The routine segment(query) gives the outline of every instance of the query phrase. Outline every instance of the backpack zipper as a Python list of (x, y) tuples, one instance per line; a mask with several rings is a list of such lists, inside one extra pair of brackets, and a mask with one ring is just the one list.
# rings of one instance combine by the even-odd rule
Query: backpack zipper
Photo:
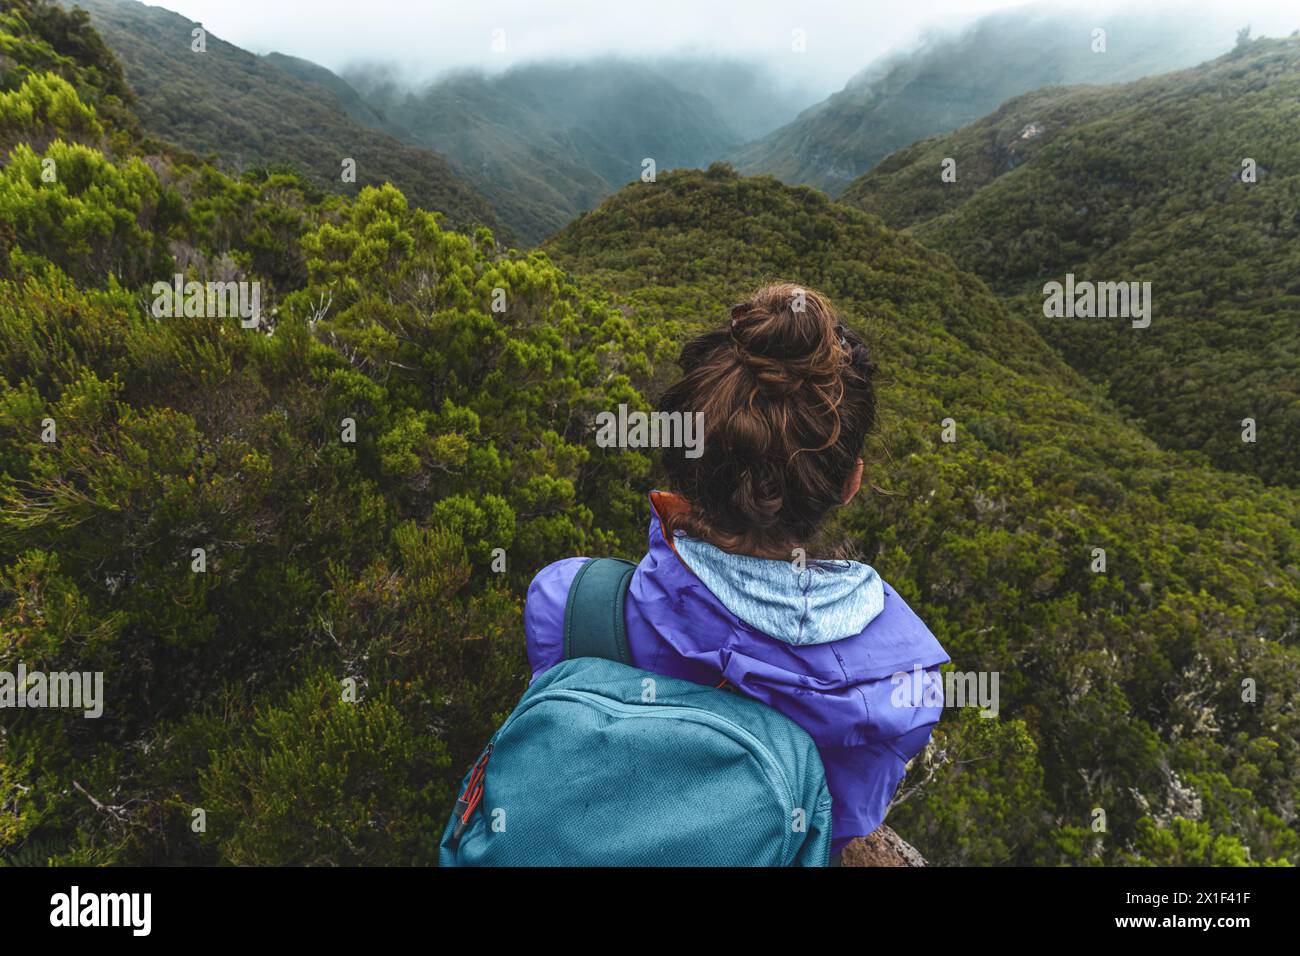
[(472, 769), (463, 792), (457, 801), (455, 809), (456, 822), (450, 840), (451, 847), (455, 849), (469, 824), (469, 819), (482, 800), (486, 768), (494, 747), (494, 742), (490, 741)]

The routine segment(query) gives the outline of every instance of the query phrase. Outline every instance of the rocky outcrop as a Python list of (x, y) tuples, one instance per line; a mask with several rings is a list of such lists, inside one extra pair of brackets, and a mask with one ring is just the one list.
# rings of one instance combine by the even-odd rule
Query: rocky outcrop
[(866, 837), (858, 837), (849, 842), (842, 852), (841, 867), (919, 867), (928, 865), (920, 853), (888, 826), (882, 825)]

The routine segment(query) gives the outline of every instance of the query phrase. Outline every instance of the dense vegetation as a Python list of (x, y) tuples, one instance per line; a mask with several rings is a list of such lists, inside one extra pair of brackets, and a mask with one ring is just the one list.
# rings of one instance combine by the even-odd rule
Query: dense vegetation
[[(453, 784), (525, 682), (518, 599), (536, 567), (560, 554), (634, 549), (641, 538), (647, 463), (639, 454), (593, 456), (586, 424), (598, 409), (641, 400), (631, 383), (657, 355), (657, 344), (538, 255), (504, 254), (484, 229), (471, 236), (446, 231), (392, 187), (363, 190), (355, 200), (319, 196), (293, 175), (227, 177), (211, 168), (137, 155), (131, 137), (117, 147), (90, 102), (110, 96), (98, 70), (80, 69), (54, 49), (59, 29), (89, 39), (84, 22), (39, 3), (23, 3), (4, 15), (3, 129), (46, 145), (13, 147), (0, 173), (0, 603), (0, 670), (103, 671), (107, 705), (98, 721), (60, 710), (5, 710), (0, 728), (0, 856), (11, 862), (429, 862)], [(236, 318), (154, 319), (149, 310), (151, 284), (182, 270), (188, 278), (262, 281), (267, 326), (245, 330)], [(11, 59), (13, 50), (35, 52), (36, 74)], [(191, 831), (194, 808), (206, 810), (207, 832)], [(42, 181), (43, 158), (55, 159), (58, 181)], [(359, 704), (343, 702), (344, 680), (355, 680)], [(507, 553), (506, 572), (492, 573), (494, 548)], [(42, 442), (43, 420), (57, 424), (57, 441)], [(205, 571), (194, 572), (194, 548), (205, 549)], [(355, 421), (355, 443), (343, 441), (346, 418)], [(78, 78), (80, 92), (45, 66)]]
[[(261, 58), (207, 33), (205, 53), (192, 50), (192, 31), (200, 25), (160, 7), (118, 0), (76, 0), (76, 5), (89, 11), (96, 30), (119, 58), (137, 98), (135, 109), (145, 129), (238, 175), (248, 168), (295, 172), (320, 189), (354, 195), (364, 186), (394, 183), (417, 205), (446, 215), (448, 223), (466, 229), (483, 223), (501, 234), (498, 218), (490, 203), (454, 171), (442, 154), (402, 141), (353, 119), (339, 98)], [(355, 182), (343, 181), (343, 159), (355, 159)]]
[[(921, 138), (953, 130), (988, 113), (1012, 96), (1055, 84), (1116, 82), (1193, 64), (1225, 51), (1231, 44), (1231, 31), (1203, 15), (1174, 19), (1165, 11), (1116, 14), (1102, 17), (1043, 6), (1028, 6), (985, 16), (959, 35), (931, 37), (917, 49), (885, 58), (853, 77), (843, 90), (803, 112), (796, 120), (727, 155), (741, 172), (773, 174), (785, 182), (817, 186), (833, 196), (894, 151)], [(1106, 52), (1093, 51), (1092, 30), (1106, 28)]]
[(324, 67), (302, 58), (273, 52), (264, 55), (263, 59), (284, 71), (304, 81), (323, 88), (327, 93), (335, 98), (345, 113), (354, 120), (373, 129), (379, 130), (400, 139), (409, 137), (407, 131), (367, 103), (355, 89), (340, 77)]
[[(1072, 364), (1094, 380), (1161, 445), (1200, 451), (1220, 467), (1257, 474), (1272, 483), (1297, 483), (1300, 477), (1300, 323), (1300, 35), (1278, 40), (1245, 40), (1231, 53), (1197, 68), (1120, 86), (1045, 90), (1015, 99), (976, 124), (900, 151), (852, 186), (843, 198), (953, 255), (959, 265), (986, 277)], [(1091, 281), (1150, 282), (1154, 305), (1150, 327), (1136, 330), (1123, 320), (1043, 318), (1043, 284), (1069, 273)], [(957, 182), (941, 181), (943, 159), (956, 160)], [(1256, 420), (1257, 441), (1242, 442), (1243, 420)]]
[[(40, 0), (17, 0), (0, 17), (0, 666), (104, 672), (107, 706), (97, 721), (68, 710), (5, 710), (0, 717), (0, 860), (10, 863), (429, 863), (456, 782), (525, 684), (520, 600), (541, 564), (574, 553), (640, 556), (654, 466), (643, 454), (594, 448), (591, 418), (623, 401), (642, 408), (668, 376), (685, 333), (716, 321), (735, 298), (764, 278), (785, 278), (826, 290), (874, 344), (886, 375), (869, 495), (841, 514), (831, 532), (875, 564), (938, 633), (959, 669), (1001, 672), (1001, 716), (951, 710), (906, 781), (891, 821), (935, 863), (1295, 863), (1300, 667), (1300, 492), (1217, 471), (1187, 454), (1161, 449), (1120, 417), (978, 278), (867, 213), (719, 165), (629, 186), (535, 253), (504, 251), (487, 229), (451, 232), (392, 186), (328, 196), (295, 174), (254, 169), (237, 178), (148, 142), (130, 121), (114, 62), (84, 21)], [(150, 288), (180, 272), (190, 279), (262, 282), (265, 324), (249, 330), (235, 317), (154, 318)], [(1090, 571), (1096, 547), (1107, 550), (1106, 573)], [(944, 418), (957, 425), (956, 443), (941, 441)]]

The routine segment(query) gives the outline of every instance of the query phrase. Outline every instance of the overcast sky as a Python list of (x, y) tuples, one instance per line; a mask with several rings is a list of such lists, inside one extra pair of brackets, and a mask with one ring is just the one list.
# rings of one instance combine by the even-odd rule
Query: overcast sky
[[(762, 59), (794, 83), (831, 93), (878, 55), (913, 44), (926, 29), (956, 29), (990, 11), (1025, 5), (1020, 0), (651, 0), (405, 0), (151, 0), (202, 24), (219, 37), (257, 53), (276, 51), (304, 57), (336, 70), (355, 62), (391, 62), (413, 79), (425, 79), (455, 67), (479, 67), (491, 70), (536, 59), (573, 59), (605, 54), (649, 55), (687, 51)], [(1200, 5), (1254, 26), (1256, 35), (1286, 33), (1300, 27), (1300, 3), (1295, 0), (1207, 0)], [(806, 33), (806, 53), (792, 53), (792, 33), (798, 28)], [(1115, 4), (1073, 2), (1071, 9), (1102, 13)], [(504, 31), (505, 52), (493, 51), (493, 31)], [(1132, 10), (1150, 9), (1152, 4), (1131, 0), (1123, 5)]]

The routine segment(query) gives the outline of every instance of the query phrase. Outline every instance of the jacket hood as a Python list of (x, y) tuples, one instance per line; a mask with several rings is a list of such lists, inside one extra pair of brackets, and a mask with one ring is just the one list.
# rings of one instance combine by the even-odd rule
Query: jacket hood
[(681, 559), (719, 601), (741, 621), (772, 637), (797, 646), (826, 643), (858, 634), (884, 610), (884, 589), (880, 577), (872, 567), (855, 561), (808, 561), (801, 571), (788, 561), (733, 554), (698, 539), (677, 535), (672, 543)]
[[(743, 669), (751, 682), (762, 672), (767, 680), (853, 695), (853, 685), (943, 663), (950, 659), (934, 636), (895, 590), (870, 567), (856, 562), (810, 562), (811, 574), (797, 575), (785, 561), (758, 559), (739, 560), (705, 543), (667, 533), (661, 518), (689, 505), (678, 494), (652, 491), (648, 550), (633, 576), (627, 622), (630, 633), (644, 630), (693, 665), (676, 675), (706, 683), (709, 667), (720, 669), (739, 687), (747, 678), (731, 673)], [(890, 707), (875, 714), (901, 716), (904, 708)], [(643, 664), (653, 671), (662, 657)]]

